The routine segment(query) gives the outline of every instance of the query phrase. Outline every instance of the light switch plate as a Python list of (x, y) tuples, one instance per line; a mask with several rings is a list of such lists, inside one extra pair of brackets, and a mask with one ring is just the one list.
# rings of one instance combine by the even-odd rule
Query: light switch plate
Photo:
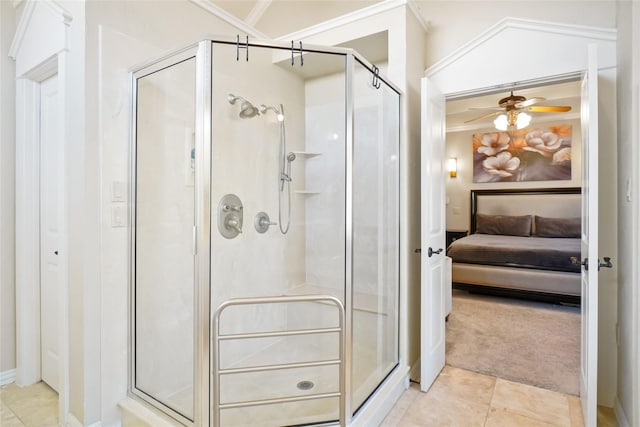
[(117, 205), (112, 205), (111, 210), (111, 224), (113, 228), (120, 227), (127, 227), (127, 210), (126, 205), (119, 204)]
[(113, 181), (112, 184), (112, 202), (126, 202), (126, 186), (125, 182), (119, 181)]

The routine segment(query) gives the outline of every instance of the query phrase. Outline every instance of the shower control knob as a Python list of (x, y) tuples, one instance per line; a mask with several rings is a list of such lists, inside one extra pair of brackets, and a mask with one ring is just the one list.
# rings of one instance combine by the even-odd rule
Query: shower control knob
[(235, 238), (242, 233), (243, 223), (243, 205), (239, 197), (234, 194), (227, 194), (222, 197), (218, 205), (218, 229), (220, 233), (224, 238), (231, 239)]
[(259, 212), (256, 216), (254, 222), (254, 226), (257, 232), (262, 234), (268, 230), (271, 225), (276, 225), (279, 223), (271, 221), (268, 214), (264, 212)]
[(227, 217), (225, 221), (225, 225), (228, 229), (236, 231), (238, 233), (242, 233), (241, 225), (239, 219), (234, 215), (232, 215)]

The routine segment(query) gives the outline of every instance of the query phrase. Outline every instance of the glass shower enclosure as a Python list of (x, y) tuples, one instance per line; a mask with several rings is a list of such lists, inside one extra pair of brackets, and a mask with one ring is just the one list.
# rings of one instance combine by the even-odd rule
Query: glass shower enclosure
[(206, 40), (153, 61), (132, 72), (130, 383), (130, 394), (184, 425), (208, 426), (349, 424), (399, 363), (399, 243), (400, 165), (399, 160), (400, 92), (370, 64), (350, 49), (230, 40)]

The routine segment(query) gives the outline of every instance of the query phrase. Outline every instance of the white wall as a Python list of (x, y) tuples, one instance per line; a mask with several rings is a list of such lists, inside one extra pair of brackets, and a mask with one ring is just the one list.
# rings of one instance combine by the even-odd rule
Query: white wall
[[(609, 28), (616, 28), (615, 2), (606, 0), (587, 1), (583, 0), (572, 1), (568, 0), (553, 1), (547, 0), (537, 1), (483, 0), (479, 1), (467, 0), (453, 2), (446, 0), (417, 0), (416, 2), (429, 21), (430, 25), (426, 41), (426, 63), (428, 67), (462, 46), (479, 34), (505, 17), (510, 17)], [(509, 59), (509, 52), (496, 52), (499, 57)]]
[(627, 425), (636, 426), (640, 425), (640, 409), (638, 403), (640, 399), (640, 341), (639, 337), (640, 319), (638, 312), (640, 305), (639, 269), (638, 265), (640, 238), (640, 151), (638, 144), (640, 133), (640, 54), (638, 50), (640, 46), (640, 4), (636, 2), (621, 1), (617, 3), (618, 33), (618, 83), (617, 90), (618, 120), (618, 153), (617, 157), (618, 169), (617, 178), (620, 197), (617, 202), (619, 227), (617, 232), (618, 242), (618, 322), (619, 331), (618, 350), (618, 362), (616, 414), (621, 426)]
[(0, 384), (8, 374), (7, 380), (11, 379), (11, 371), (16, 368), (15, 351), (15, 298), (14, 245), (15, 225), (14, 220), (15, 182), (15, 63), (8, 56), (9, 50), (15, 29), (15, 10), (10, 2), (2, 1), (0, 5), (0, 314)]
[(581, 132), (579, 120), (563, 120), (558, 122), (543, 123), (531, 125), (530, 129), (558, 124), (572, 124), (572, 179), (557, 181), (532, 181), (489, 183), (473, 183), (473, 160), (472, 137), (474, 133), (487, 133), (497, 131), (492, 128), (480, 128), (471, 131), (447, 132), (445, 158), (456, 157), (458, 166), (457, 176), (454, 178), (447, 176), (446, 181), (447, 200), (446, 213), (447, 230), (470, 230), (470, 189), (526, 188), (573, 187), (581, 187)]
[(311, 285), (323, 287), (323, 291), (328, 292), (344, 301), (344, 292), (345, 280), (344, 276), (345, 262), (344, 250), (345, 220), (345, 115), (345, 73), (341, 72), (309, 81), (305, 86), (306, 113), (305, 120), (305, 149), (310, 152), (322, 153), (320, 156), (304, 160), (307, 188), (312, 191), (319, 191), (319, 194), (311, 194), (304, 197), (307, 225), (306, 254), (306, 282)]

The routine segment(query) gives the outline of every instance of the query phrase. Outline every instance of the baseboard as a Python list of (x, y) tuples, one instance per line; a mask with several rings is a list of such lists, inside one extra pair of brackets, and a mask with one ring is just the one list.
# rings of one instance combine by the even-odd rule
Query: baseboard
[(15, 382), (16, 376), (16, 369), (11, 369), (4, 371), (0, 372), (0, 386), (8, 384)]
[[(68, 414), (67, 425), (67, 427), (84, 427), (83, 423), (82, 423), (72, 414)], [(102, 426), (101, 422), (97, 422), (86, 426), (89, 427), (102, 427)]]
[(616, 397), (614, 403), (614, 413), (616, 417), (618, 424), (619, 427), (631, 427), (631, 425), (620, 403), (617, 396)]

